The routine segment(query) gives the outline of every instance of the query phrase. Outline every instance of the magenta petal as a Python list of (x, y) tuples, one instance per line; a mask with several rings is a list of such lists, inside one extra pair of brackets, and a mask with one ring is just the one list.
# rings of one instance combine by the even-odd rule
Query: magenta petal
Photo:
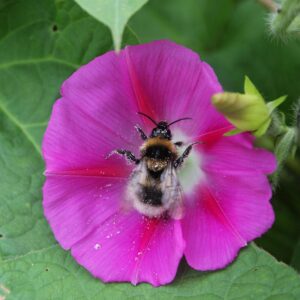
[(133, 151), (137, 150), (140, 144), (140, 140), (134, 128), (135, 124), (140, 123), (140, 118), (137, 114), (138, 109), (136, 99), (132, 88), (124, 56), (110, 52), (95, 59), (75, 72), (71, 77), (64, 82), (62, 90), (62, 98), (55, 103), (53, 110), (43, 142), (43, 155), (47, 164), (47, 170), (62, 170), (86, 168), (98, 166), (105, 161), (105, 157), (113, 150), (120, 148), (126, 148)]
[(56, 238), (65, 249), (69, 249), (75, 243), (84, 237), (97, 227), (120, 208), (123, 195), (124, 185), (126, 182), (123, 178), (100, 177), (95, 174), (88, 176), (87, 175), (75, 175), (48, 176), (43, 189), (44, 198), (43, 203), (45, 215), (53, 231)]
[[(122, 128), (128, 129), (125, 124), (124, 127), (109, 129), (105, 123), (105, 119), (100, 116), (96, 117), (91, 114), (89, 115), (82, 109), (77, 108), (69, 99), (59, 99), (55, 104), (48, 127), (44, 137), (42, 149), (47, 171), (62, 171), (78, 169), (94, 168), (108, 164), (107, 157), (113, 150), (125, 147), (135, 150), (138, 146), (133, 144), (134, 139), (130, 140), (130, 136), (134, 136), (134, 122), (130, 124), (131, 130), (131, 134), (126, 138)], [(115, 166), (118, 160), (111, 161)], [(126, 163), (121, 161), (124, 165), (126, 169)], [(113, 126), (113, 122), (108, 125)]]
[(233, 173), (240, 173), (242, 177), (244, 173), (259, 172), (266, 174), (272, 173), (276, 168), (276, 161), (273, 154), (263, 149), (253, 148), (253, 138), (246, 134), (230, 137), (225, 137), (216, 141), (215, 143), (207, 144), (203, 144), (203, 156), (204, 156), (202, 168), (207, 172), (214, 171), (224, 174)]
[(147, 44), (135, 46), (130, 46), (125, 49), (128, 68), (131, 75), (133, 85), (140, 107), (145, 109), (154, 118), (158, 120), (163, 120), (172, 121), (184, 117), (192, 117), (194, 121), (180, 123), (180, 128), (185, 129), (192, 135), (195, 135), (227, 126), (228, 122), (215, 110), (211, 103), (211, 96), (215, 93), (220, 92), (222, 89), (213, 71), (209, 65), (201, 61), (198, 55), (192, 51), (184, 47), (169, 41), (158, 41)]
[(209, 189), (206, 187), (199, 190), (198, 199), (193, 206), (188, 206), (186, 209), (186, 213), (185, 217), (182, 221), (183, 234), (186, 242), (185, 256), (189, 265), (198, 270), (213, 270), (224, 267), (233, 260), (240, 248), (246, 245), (246, 241), (240, 234), (225, 214), (218, 201)]
[(91, 272), (96, 277), (100, 277), (104, 282), (129, 281), (134, 285), (141, 282), (148, 282), (155, 286), (169, 283), (175, 276), (178, 265), (183, 253), (185, 243), (182, 238), (181, 227), (179, 221), (159, 219), (149, 219), (134, 211), (128, 212), (121, 211), (110, 218), (86, 237), (72, 247), (72, 254), (76, 260)]
[(272, 194), (272, 190), (267, 178), (264, 174), (258, 172), (244, 175), (238, 174), (231, 174), (220, 176), (219, 172), (212, 172), (208, 174), (208, 179), (212, 192), (215, 194), (224, 213), (233, 226), (246, 241), (250, 241), (260, 236), (270, 228), (274, 221), (274, 213), (270, 201)]
[(247, 174), (221, 174), (218, 171), (207, 173), (207, 183), (199, 191), (195, 201), (187, 201), (186, 215), (182, 222), (184, 237), (187, 243), (185, 254), (188, 262), (193, 268), (201, 270), (212, 270), (224, 267), (234, 259), (240, 248), (246, 245), (250, 241), (260, 236), (273, 225), (274, 217), (274, 213), (270, 203), (271, 193), (271, 189), (266, 176), (261, 173), (255, 172)]
[(273, 155), (265, 150), (253, 148), (253, 138), (247, 134), (244, 134), (232, 137), (223, 137), (214, 143), (202, 144), (202, 151), (203, 158), (202, 167), (206, 175), (205, 182), (198, 189), (198, 193), (187, 197), (186, 217), (182, 220), (184, 237), (187, 243), (185, 255), (189, 264), (193, 267), (200, 270), (211, 270), (224, 267), (234, 259), (240, 248), (244, 246), (250, 241), (262, 235), (273, 224), (274, 214), (270, 203), (271, 193), (270, 185), (265, 174), (274, 171), (276, 163)]
[[(64, 82), (62, 89), (62, 97), (67, 99), (71, 104), (76, 113), (81, 112), (85, 115), (87, 123), (100, 123), (102, 128), (107, 130), (110, 137), (121, 138), (128, 140), (136, 145), (136, 138), (130, 135), (134, 130), (133, 126), (141, 119), (136, 113), (138, 109), (135, 95), (132, 88), (132, 85), (123, 50), (120, 54), (116, 54), (114, 50), (97, 58), (83, 66)], [(102, 134), (106, 135), (105, 130), (100, 130)], [(81, 125), (89, 126), (89, 124), (83, 124)]]

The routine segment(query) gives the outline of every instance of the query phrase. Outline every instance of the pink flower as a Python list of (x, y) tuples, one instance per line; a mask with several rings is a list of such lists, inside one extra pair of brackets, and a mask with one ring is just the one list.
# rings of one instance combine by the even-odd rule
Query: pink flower
[[(43, 153), (46, 163), (46, 180), (43, 191), (44, 197), (43, 204), (46, 217), (58, 241), (64, 249), (70, 249), (75, 259), (95, 276), (106, 282), (113, 281), (148, 282), (155, 286), (168, 283), (174, 279), (178, 265), (183, 255), (191, 267), (198, 270), (212, 270), (223, 268), (233, 260), (241, 247), (262, 234), (273, 224), (274, 216), (270, 203), (271, 189), (266, 176), (276, 168), (273, 155), (264, 150), (253, 147), (253, 139), (248, 133), (230, 137), (222, 137), (232, 126), (211, 105), (211, 96), (222, 89), (212, 69), (192, 51), (168, 41), (157, 41), (148, 44), (126, 47), (118, 56), (113, 52), (106, 53), (81, 68), (65, 81), (62, 88), (62, 98), (55, 103), (50, 121), (43, 142)], [(108, 154), (117, 149), (127, 149), (139, 157), (142, 140), (134, 127), (138, 123), (148, 136), (155, 125), (144, 116), (137, 114), (138, 110), (149, 115), (157, 122), (164, 120), (170, 122), (187, 116), (193, 120), (185, 120), (170, 126), (174, 141), (184, 141), (183, 150), (191, 143), (197, 141), (203, 142), (195, 145), (181, 168), (176, 170), (183, 193), (183, 218), (171, 218), (168, 211), (160, 216), (152, 217), (145, 215), (129, 201), (127, 192), (131, 174), (136, 165), (130, 164), (121, 156), (113, 155), (107, 158)]]

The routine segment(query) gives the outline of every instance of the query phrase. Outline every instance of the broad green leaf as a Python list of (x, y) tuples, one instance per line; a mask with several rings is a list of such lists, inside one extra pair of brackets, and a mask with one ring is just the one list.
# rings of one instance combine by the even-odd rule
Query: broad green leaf
[(14, 299), (45, 300), (52, 299), (77, 300), (110, 299), (163, 299), (200, 299), (211, 300), (234, 299), (264, 299), (273, 300), (277, 299), (296, 300), (300, 298), (300, 277), (295, 271), (283, 264), (278, 262), (271, 256), (262, 250), (253, 245), (242, 251), (238, 260), (225, 269), (217, 272), (209, 272), (203, 273), (195, 271), (183, 264), (180, 273), (172, 284), (162, 287), (154, 288), (147, 284), (142, 284), (135, 287), (129, 284), (104, 284), (90, 276), (85, 270), (75, 263), (70, 255), (56, 246), (51, 247), (16, 258), (0, 264), (0, 292), (6, 300)]
[(121, 46), (122, 35), (126, 24), (131, 16), (143, 6), (148, 0), (75, 0), (79, 5), (91, 15), (101, 22), (107, 25), (110, 29), (112, 33), (115, 47), (116, 50), (119, 51)]
[[(40, 145), (43, 133), (46, 127), (53, 102), (59, 97), (59, 90), (63, 81), (81, 65), (86, 63), (98, 55), (112, 49), (112, 41), (108, 30), (101, 24), (88, 15), (77, 5), (73, 1), (31, 0), (24, 1), (0, 1), (0, 176), (0, 255), (3, 259), (11, 258), (50, 246), (56, 243), (43, 215), (41, 202), (42, 198), (41, 189), (44, 180), (43, 175), (44, 164), (41, 155)], [(126, 31), (125, 39), (128, 43), (137, 41)]]

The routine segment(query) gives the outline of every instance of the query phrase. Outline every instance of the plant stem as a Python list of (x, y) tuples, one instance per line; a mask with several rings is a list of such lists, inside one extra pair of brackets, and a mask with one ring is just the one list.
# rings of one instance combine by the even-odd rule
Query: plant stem
[(259, 0), (257, 1), (271, 12), (277, 12), (278, 6), (274, 1), (270, 0)]

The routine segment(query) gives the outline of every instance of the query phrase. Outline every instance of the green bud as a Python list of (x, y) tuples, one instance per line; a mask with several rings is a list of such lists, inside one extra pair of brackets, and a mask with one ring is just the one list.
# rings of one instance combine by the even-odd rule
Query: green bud
[(255, 131), (259, 129), (264, 123), (270, 122), (269, 113), (268, 109), (264, 102), (258, 97), (254, 95), (245, 95), (237, 93), (229, 93), (225, 92), (214, 95), (212, 99), (214, 104), (218, 111), (222, 113), (240, 132), (245, 131)]
[(212, 102), (218, 111), (222, 113), (236, 128), (225, 135), (236, 134), (242, 132), (251, 131), (254, 135), (259, 136), (263, 135), (268, 129), (272, 121), (271, 116), (272, 111), (285, 100), (285, 96), (279, 98), (266, 104), (262, 96), (248, 77), (246, 77), (244, 86), (245, 94), (224, 92), (213, 95)]
[(272, 174), (272, 182), (276, 185), (278, 182), (279, 175), (285, 162), (289, 157), (295, 155), (296, 139), (297, 135), (296, 128), (287, 127), (286, 132), (276, 139), (275, 151), (275, 155), (277, 159), (277, 168), (276, 172)]
[(300, 37), (299, 30), (300, 32), (300, 0), (283, 0), (280, 8), (275, 13), (271, 15), (270, 27), (273, 34), (285, 40), (289, 37)]

